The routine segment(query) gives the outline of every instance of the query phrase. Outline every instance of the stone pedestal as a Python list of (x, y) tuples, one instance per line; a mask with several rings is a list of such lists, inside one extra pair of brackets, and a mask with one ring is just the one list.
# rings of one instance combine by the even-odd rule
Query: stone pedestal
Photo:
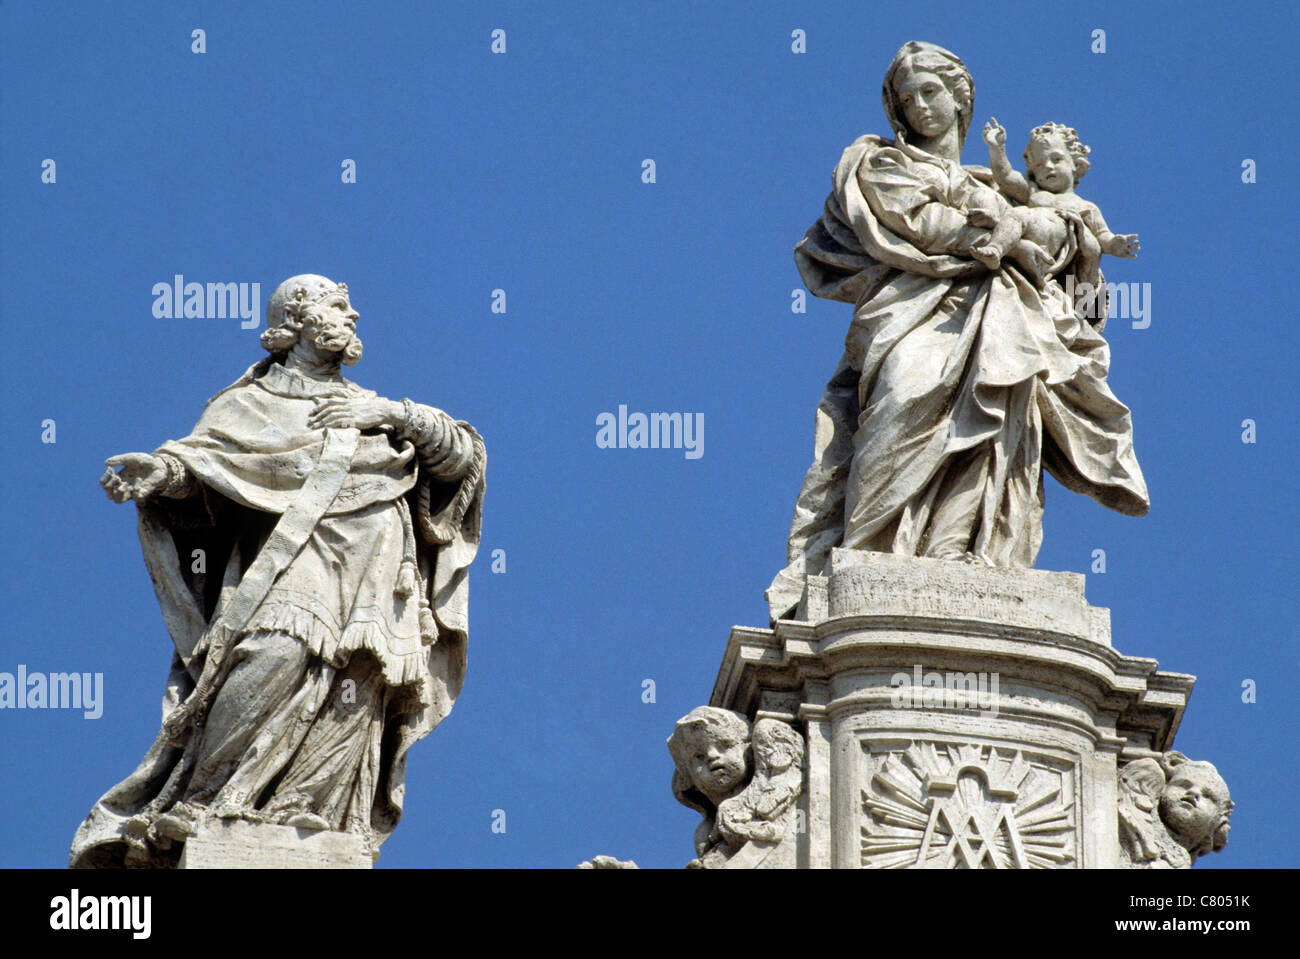
[(797, 620), (780, 621), (772, 629), (734, 628), (709, 703), (759, 720), (766, 717), (794, 723), (806, 735), (807, 757), (796, 858), (800, 868), (1114, 867), (1120, 865), (1118, 802), (1120, 761), (1159, 754), (1170, 748), (1195, 677), (1159, 671), (1154, 660), (1122, 655), (1111, 646), (1109, 611), (1087, 604), (1080, 574), (999, 568), (836, 549), (827, 577), (809, 577)]
[(204, 820), (185, 844), (179, 864), (180, 869), (369, 869), (374, 864), (361, 838), (349, 833), (328, 831), (314, 831), (284, 826), (229, 819)]

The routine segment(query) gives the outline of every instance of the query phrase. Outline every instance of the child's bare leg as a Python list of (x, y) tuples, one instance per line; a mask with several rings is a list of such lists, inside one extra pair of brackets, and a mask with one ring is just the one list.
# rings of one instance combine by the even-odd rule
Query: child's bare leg
[(1019, 208), (1009, 211), (998, 220), (988, 238), (971, 250), (971, 255), (991, 270), (996, 270), (1000, 267), (1002, 258), (1022, 237), (1025, 224)]
[(987, 229), (995, 227), (1002, 215), (1008, 208), (1007, 204), (995, 190), (982, 186), (975, 186), (967, 200), (968, 210), (967, 222), (974, 226)]

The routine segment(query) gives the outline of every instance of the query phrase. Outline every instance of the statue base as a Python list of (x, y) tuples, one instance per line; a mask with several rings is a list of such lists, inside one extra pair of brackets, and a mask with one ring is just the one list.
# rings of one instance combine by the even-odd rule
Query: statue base
[(850, 550), (834, 550), (827, 576), (808, 576), (796, 620), (781, 620), (771, 629), (733, 628), (709, 703), (757, 719), (772, 718), (800, 726), (806, 737), (806, 774), (799, 809), (795, 864), (799, 868), (1100, 868), (1121, 866), (1117, 804), (1121, 763), (1169, 750), (1196, 678), (1158, 670), (1155, 660), (1123, 656), (1111, 646), (1109, 611), (1086, 603), (1083, 574), (1002, 568)]
[(346, 832), (308, 830), (285, 826), (230, 819), (209, 819), (201, 822), (193, 835), (186, 840), (178, 868), (183, 869), (370, 869), (374, 863), (361, 838)]

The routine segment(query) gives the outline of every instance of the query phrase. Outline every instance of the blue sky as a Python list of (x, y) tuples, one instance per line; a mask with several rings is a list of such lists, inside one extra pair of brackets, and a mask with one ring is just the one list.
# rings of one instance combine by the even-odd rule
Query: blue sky
[[(483, 550), (471, 576), (470, 675), (452, 717), (410, 753), (406, 817), (383, 851), (382, 866), (568, 866), (601, 852), (665, 868), (686, 862), (697, 815), (673, 801), (666, 738), (676, 717), (707, 701), (731, 625), (767, 625), (763, 591), (781, 565), (793, 500), (811, 455), (814, 407), (841, 351), (850, 308), (817, 300), (793, 315), (793, 245), (820, 214), (839, 151), (863, 132), (888, 133), (878, 97), (882, 73), (903, 41), (929, 39), (961, 54), (976, 80), (975, 122), (963, 161), (988, 162), (977, 130), (991, 114), (1007, 128), (1013, 159), (1030, 127), (1052, 119), (1075, 127), (1094, 152), (1081, 193), (1101, 206), (1113, 230), (1141, 234), (1141, 257), (1105, 263), (1108, 279), (1151, 285), (1151, 326), (1111, 321), (1112, 389), (1133, 411), (1136, 448), (1153, 500), (1148, 518), (1122, 517), (1049, 481), (1040, 568), (1086, 572), (1101, 547), (1108, 571), (1087, 577), (1089, 602), (1111, 608), (1115, 647), (1199, 678), (1175, 745), (1218, 766), (1237, 800), (1230, 846), (1201, 867), (1298, 865), (1296, 839), (1276, 826), (1300, 816), (1295, 774), (1300, 656), (1296, 643), (1294, 215), (1294, 7), (1275, 4), (1088, 5), (663, 2), (528, 4), (7, 3), (0, 5), (4, 324), (9, 357), (0, 394), (5, 607), (0, 669), (103, 672), (106, 706), (96, 721), (69, 711), (0, 711), (0, 866), (62, 866), (73, 831), (96, 798), (133, 768), (155, 735), (170, 646), (136, 542), (134, 508), (110, 504), (96, 485), (105, 457), (187, 434), (206, 400), (264, 354), (239, 320), (154, 318), (152, 287), (162, 281), (259, 282), (264, 300), (285, 276), (318, 271), (350, 286), (367, 352), (352, 377), (388, 397), (410, 396), (475, 423), (490, 451)], [(704, 414), (704, 452), (597, 449), (596, 416), (619, 408)], [(488, 553), (505, 550), (506, 572), (490, 573)], [(490, 52), (493, 29), (506, 30), (506, 54)], [(492, 833), (492, 810), (506, 809), (507, 833)], [(793, 29), (807, 31), (807, 53), (791, 52)], [(206, 30), (206, 54), (191, 53), (193, 29)], [(355, 160), (357, 183), (340, 182), (343, 160)], [(506, 313), (492, 313), (492, 290), (506, 290)], [(1242, 443), (1242, 420), (1255, 420), (1257, 442)], [(1257, 183), (1241, 182), (1245, 158), (1256, 161)], [(1243, 680), (1257, 682), (1257, 702), (1242, 703)], [(643, 159), (655, 160), (656, 183), (641, 182)], [(57, 443), (41, 443), (44, 420), (55, 420)], [(41, 182), (44, 159), (56, 161), (56, 183)], [(641, 702), (645, 678), (656, 681), (656, 703)], [(1106, 53), (1090, 52), (1097, 28), (1106, 30)]]

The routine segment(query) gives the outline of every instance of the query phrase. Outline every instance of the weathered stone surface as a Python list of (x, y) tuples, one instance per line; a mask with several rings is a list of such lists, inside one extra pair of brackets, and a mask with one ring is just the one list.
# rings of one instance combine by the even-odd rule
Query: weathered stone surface
[[(807, 758), (792, 865), (804, 868), (1114, 867), (1131, 863), (1121, 846), (1121, 808), (1130, 810), (1124, 835), (1159, 836), (1167, 817), (1184, 825), (1190, 844), (1207, 852), (1226, 841), (1227, 790), (1208, 764), (1185, 765), (1159, 820), (1137, 817), (1131, 790), (1121, 797), (1121, 774), (1133, 761), (1169, 751), (1195, 678), (1159, 670), (1156, 661), (1122, 655), (1111, 646), (1108, 611), (1087, 605), (1082, 575), (1007, 568), (854, 550), (834, 550), (828, 576), (810, 577), (800, 607), (816, 618), (780, 621), (771, 629), (733, 628), (710, 702), (716, 709), (787, 722), (802, 731)], [(1157, 790), (1142, 794), (1161, 804), (1166, 778), (1161, 774)]]
[(183, 869), (372, 869), (371, 855), (361, 837), (351, 833), (331, 831), (313, 831), (263, 823), (215, 819), (201, 822), (185, 844), (178, 867)]
[(826, 619), (861, 614), (883, 619), (893, 615), (915, 620), (994, 622), (1009, 629), (1055, 632), (1081, 638), (1094, 638), (1108, 643), (1108, 636), (1093, 635), (1091, 608), (1084, 598), (1084, 575), (1072, 573), (1038, 571), (932, 560), (900, 565), (893, 554), (836, 549), (832, 551), (830, 576), (826, 583)]

